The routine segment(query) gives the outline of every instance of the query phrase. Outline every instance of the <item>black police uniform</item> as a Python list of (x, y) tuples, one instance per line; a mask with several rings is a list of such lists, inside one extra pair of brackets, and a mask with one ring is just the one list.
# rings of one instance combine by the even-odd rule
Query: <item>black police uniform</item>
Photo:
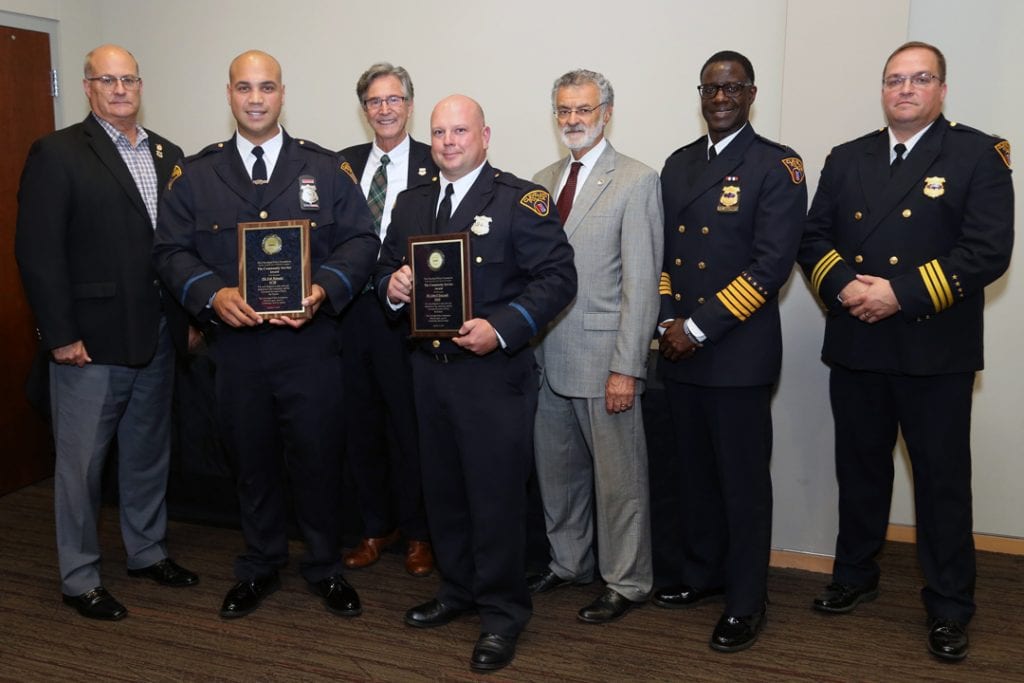
[[(886, 128), (834, 148), (825, 164), (809, 217), (798, 260), (828, 312), (822, 357), (829, 366), (839, 488), (839, 529), (833, 578), (840, 583), (864, 586), (877, 582), (879, 571), (875, 558), (884, 541), (892, 492), (894, 444), (901, 426), (913, 465), (919, 556), (927, 585), (922, 593), (929, 616), (967, 623), (974, 611), (974, 559), (970, 473), (970, 415), (974, 374), (983, 367), (983, 289), (1007, 269), (1013, 244), (1013, 200), (1008, 143), (940, 116), (917, 142), (890, 180), (889, 136)], [(850, 315), (838, 299), (840, 291), (860, 272), (889, 279), (901, 310), (871, 325)]]
[(762, 138), (747, 124), (716, 158), (708, 163), (706, 136), (670, 155), (661, 174), (665, 213), (665, 258), (660, 288), (661, 320), (690, 318), (708, 338), (693, 356), (672, 362), (659, 358), (659, 371), (665, 384), (674, 426), (675, 454), (683, 465), (684, 555), (681, 581), (701, 590), (725, 587), (727, 615), (753, 615), (764, 609), (771, 534), (772, 495), (769, 465), (772, 444), (771, 389), (778, 377), (781, 363), (781, 330), (777, 294), (791, 273), (805, 218), (806, 198), (802, 161), (792, 149)]
[[(425, 500), (432, 542), (442, 579), (437, 598), (452, 610), (478, 609), (482, 632), (514, 637), (524, 629), (532, 609), (525, 581), (525, 525), (526, 485), (533, 463), (533, 425), (538, 393), (537, 368), (528, 342), (569, 303), (577, 290), (572, 250), (551, 206), (549, 194), (535, 185), (485, 165), (451, 217), (447, 232), (470, 232), (470, 271), (474, 317), (488, 320), (506, 345), (483, 356), (461, 351), (450, 339), (421, 340), (412, 360)], [(375, 278), (378, 293), (385, 306), (389, 277), (403, 262), (409, 236), (432, 232), (439, 193), (439, 182), (403, 191), (396, 203)]]
[[(207, 334), (216, 368), (217, 416), (222, 437), (236, 469), (245, 552), (234, 563), (239, 581), (266, 577), (287, 562), (287, 495), (285, 482), (290, 480), (298, 524), (308, 547), (300, 572), (311, 583), (340, 573), (337, 507), (341, 429), (340, 365), (335, 315), (345, 308), (369, 276), (379, 247), (367, 205), (353, 177), (341, 168), (337, 155), (308, 141), (293, 139), (285, 133), (282, 148), (268, 183), (260, 190), (253, 184), (239, 156), (235, 139), (209, 146), (176, 169), (161, 204), (154, 253), (158, 273), (189, 313), (209, 323)], [(215, 291), (238, 285), (238, 222), (310, 219), (310, 251), (313, 283), (321, 286), (327, 294), (316, 315), (299, 329), (269, 325), (235, 328), (219, 322), (208, 306)]]

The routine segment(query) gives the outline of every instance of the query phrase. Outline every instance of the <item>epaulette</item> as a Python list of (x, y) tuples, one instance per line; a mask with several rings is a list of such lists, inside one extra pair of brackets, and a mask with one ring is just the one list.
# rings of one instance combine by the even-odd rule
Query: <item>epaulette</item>
[(789, 155), (795, 155), (796, 153), (792, 148), (784, 144), (762, 136), (759, 134), (755, 134), (755, 139), (761, 142), (765, 143), (782, 151)]
[(707, 138), (706, 134), (689, 143), (677, 149), (670, 154), (669, 157), (670, 158), (685, 151), (686, 150), (699, 144), (706, 144)]
[(869, 139), (883, 134), (887, 135), (887, 127), (881, 127), (852, 140), (851, 142)]
[(998, 140), (1002, 139), (1000, 136), (986, 133), (970, 126), (954, 121), (947, 121), (950, 130), (958, 132), (967, 132)]
[(198, 159), (213, 153), (220, 152), (231, 143), (229, 142), (216, 142), (218, 143), (213, 143), (200, 150), (200, 151), (193, 155), (186, 157), (185, 161), (188, 162)]
[(492, 167), (492, 170), (495, 182), (501, 184), (520, 189), (529, 189), (537, 186), (536, 184), (518, 177), (513, 174), (496, 169)]
[(316, 152), (328, 155), (332, 157), (337, 157), (339, 153), (327, 149), (311, 141), (304, 139), (295, 138), (293, 141), (300, 149), (310, 150)]

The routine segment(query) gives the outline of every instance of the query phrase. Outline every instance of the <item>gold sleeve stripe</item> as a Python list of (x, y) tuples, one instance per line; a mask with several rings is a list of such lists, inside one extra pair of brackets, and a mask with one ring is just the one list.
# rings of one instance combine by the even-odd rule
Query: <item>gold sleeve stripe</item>
[(670, 275), (666, 272), (662, 272), (661, 274), (659, 286), (659, 295), (672, 295), (672, 285)]
[(940, 312), (953, 305), (953, 294), (941, 266), (937, 260), (933, 260), (918, 268), (925, 286), (931, 298), (936, 312)]
[(744, 309), (749, 316), (760, 307), (759, 303), (752, 299), (740, 288), (733, 282), (723, 290), (733, 301)]
[(747, 319), (752, 311), (746, 305), (741, 302), (736, 300), (731, 292), (727, 288), (718, 292), (716, 296), (727, 309), (738, 319), (742, 321)]
[(830, 271), (842, 258), (834, 248), (824, 255), (814, 267), (811, 274), (811, 282), (813, 290), (820, 296), (820, 288), (824, 279)]
[(759, 307), (765, 303), (766, 301), (765, 297), (752, 286), (747, 280), (742, 277), (738, 277), (731, 283), (730, 287), (735, 287), (743, 292), (750, 299), (755, 303), (755, 307)]

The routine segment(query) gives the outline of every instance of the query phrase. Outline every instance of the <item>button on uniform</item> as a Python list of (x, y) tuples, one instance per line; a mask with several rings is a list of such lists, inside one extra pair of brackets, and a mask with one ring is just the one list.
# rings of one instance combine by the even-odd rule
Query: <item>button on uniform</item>
[(897, 256), (891, 256), (889, 259), (889, 263), (894, 266), (898, 264), (899, 260)]
[(268, 212), (264, 210), (260, 211), (259, 216), (262, 220), (268, 218)]

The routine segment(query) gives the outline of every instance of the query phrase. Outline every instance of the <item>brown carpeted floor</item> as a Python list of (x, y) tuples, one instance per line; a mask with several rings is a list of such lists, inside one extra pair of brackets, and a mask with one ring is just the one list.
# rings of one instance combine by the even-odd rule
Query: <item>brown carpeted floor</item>
[[(468, 658), (479, 627), (472, 616), (441, 628), (417, 631), (402, 624), (403, 610), (433, 596), (437, 576), (417, 580), (405, 574), (399, 554), (388, 553), (376, 566), (347, 574), (361, 595), (365, 614), (350, 620), (326, 612), (292, 567), (283, 574), (283, 588), (247, 618), (226, 622), (216, 615), (223, 595), (232, 582), (231, 561), (241, 544), (238, 531), (172, 522), (170, 534), (172, 557), (203, 577), (196, 588), (172, 589), (126, 576), (115, 508), (105, 509), (102, 536), (105, 549), (104, 585), (130, 609), (128, 619), (114, 623), (88, 621), (61, 604), (53, 535), (52, 482), (47, 481), (0, 498), (0, 679), (16, 681), (232, 681), (323, 680), (364, 681), (503, 680), (534, 681), (860, 681), (1024, 681), (1024, 558), (990, 553), (979, 554), (978, 613), (971, 625), (972, 648), (968, 659), (957, 666), (938, 662), (927, 653), (925, 617), (917, 592), (920, 582), (912, 545), (890, 544), (883, 559), (882, 596), (851, 615), (833, 617), (812, 612), (809, 602), (826, 581), (826, 576), (794, 570), (771, 570), (769, 622), (756, 646), (744, 652), (722, 656), (706, 645), (722, 606), (716, 603), (678, 612), (647, 605), (613, 625), (593, 626), (577, 622), (574, 612), (600, 592), (598, 585), (562, 589), (535, 599), (535, 615), (521, 638), (514, 664), (492, 676), (482, 677), (468, 671)], [(293, 557), (298, 558), (302, 547), (294, 544)]]

